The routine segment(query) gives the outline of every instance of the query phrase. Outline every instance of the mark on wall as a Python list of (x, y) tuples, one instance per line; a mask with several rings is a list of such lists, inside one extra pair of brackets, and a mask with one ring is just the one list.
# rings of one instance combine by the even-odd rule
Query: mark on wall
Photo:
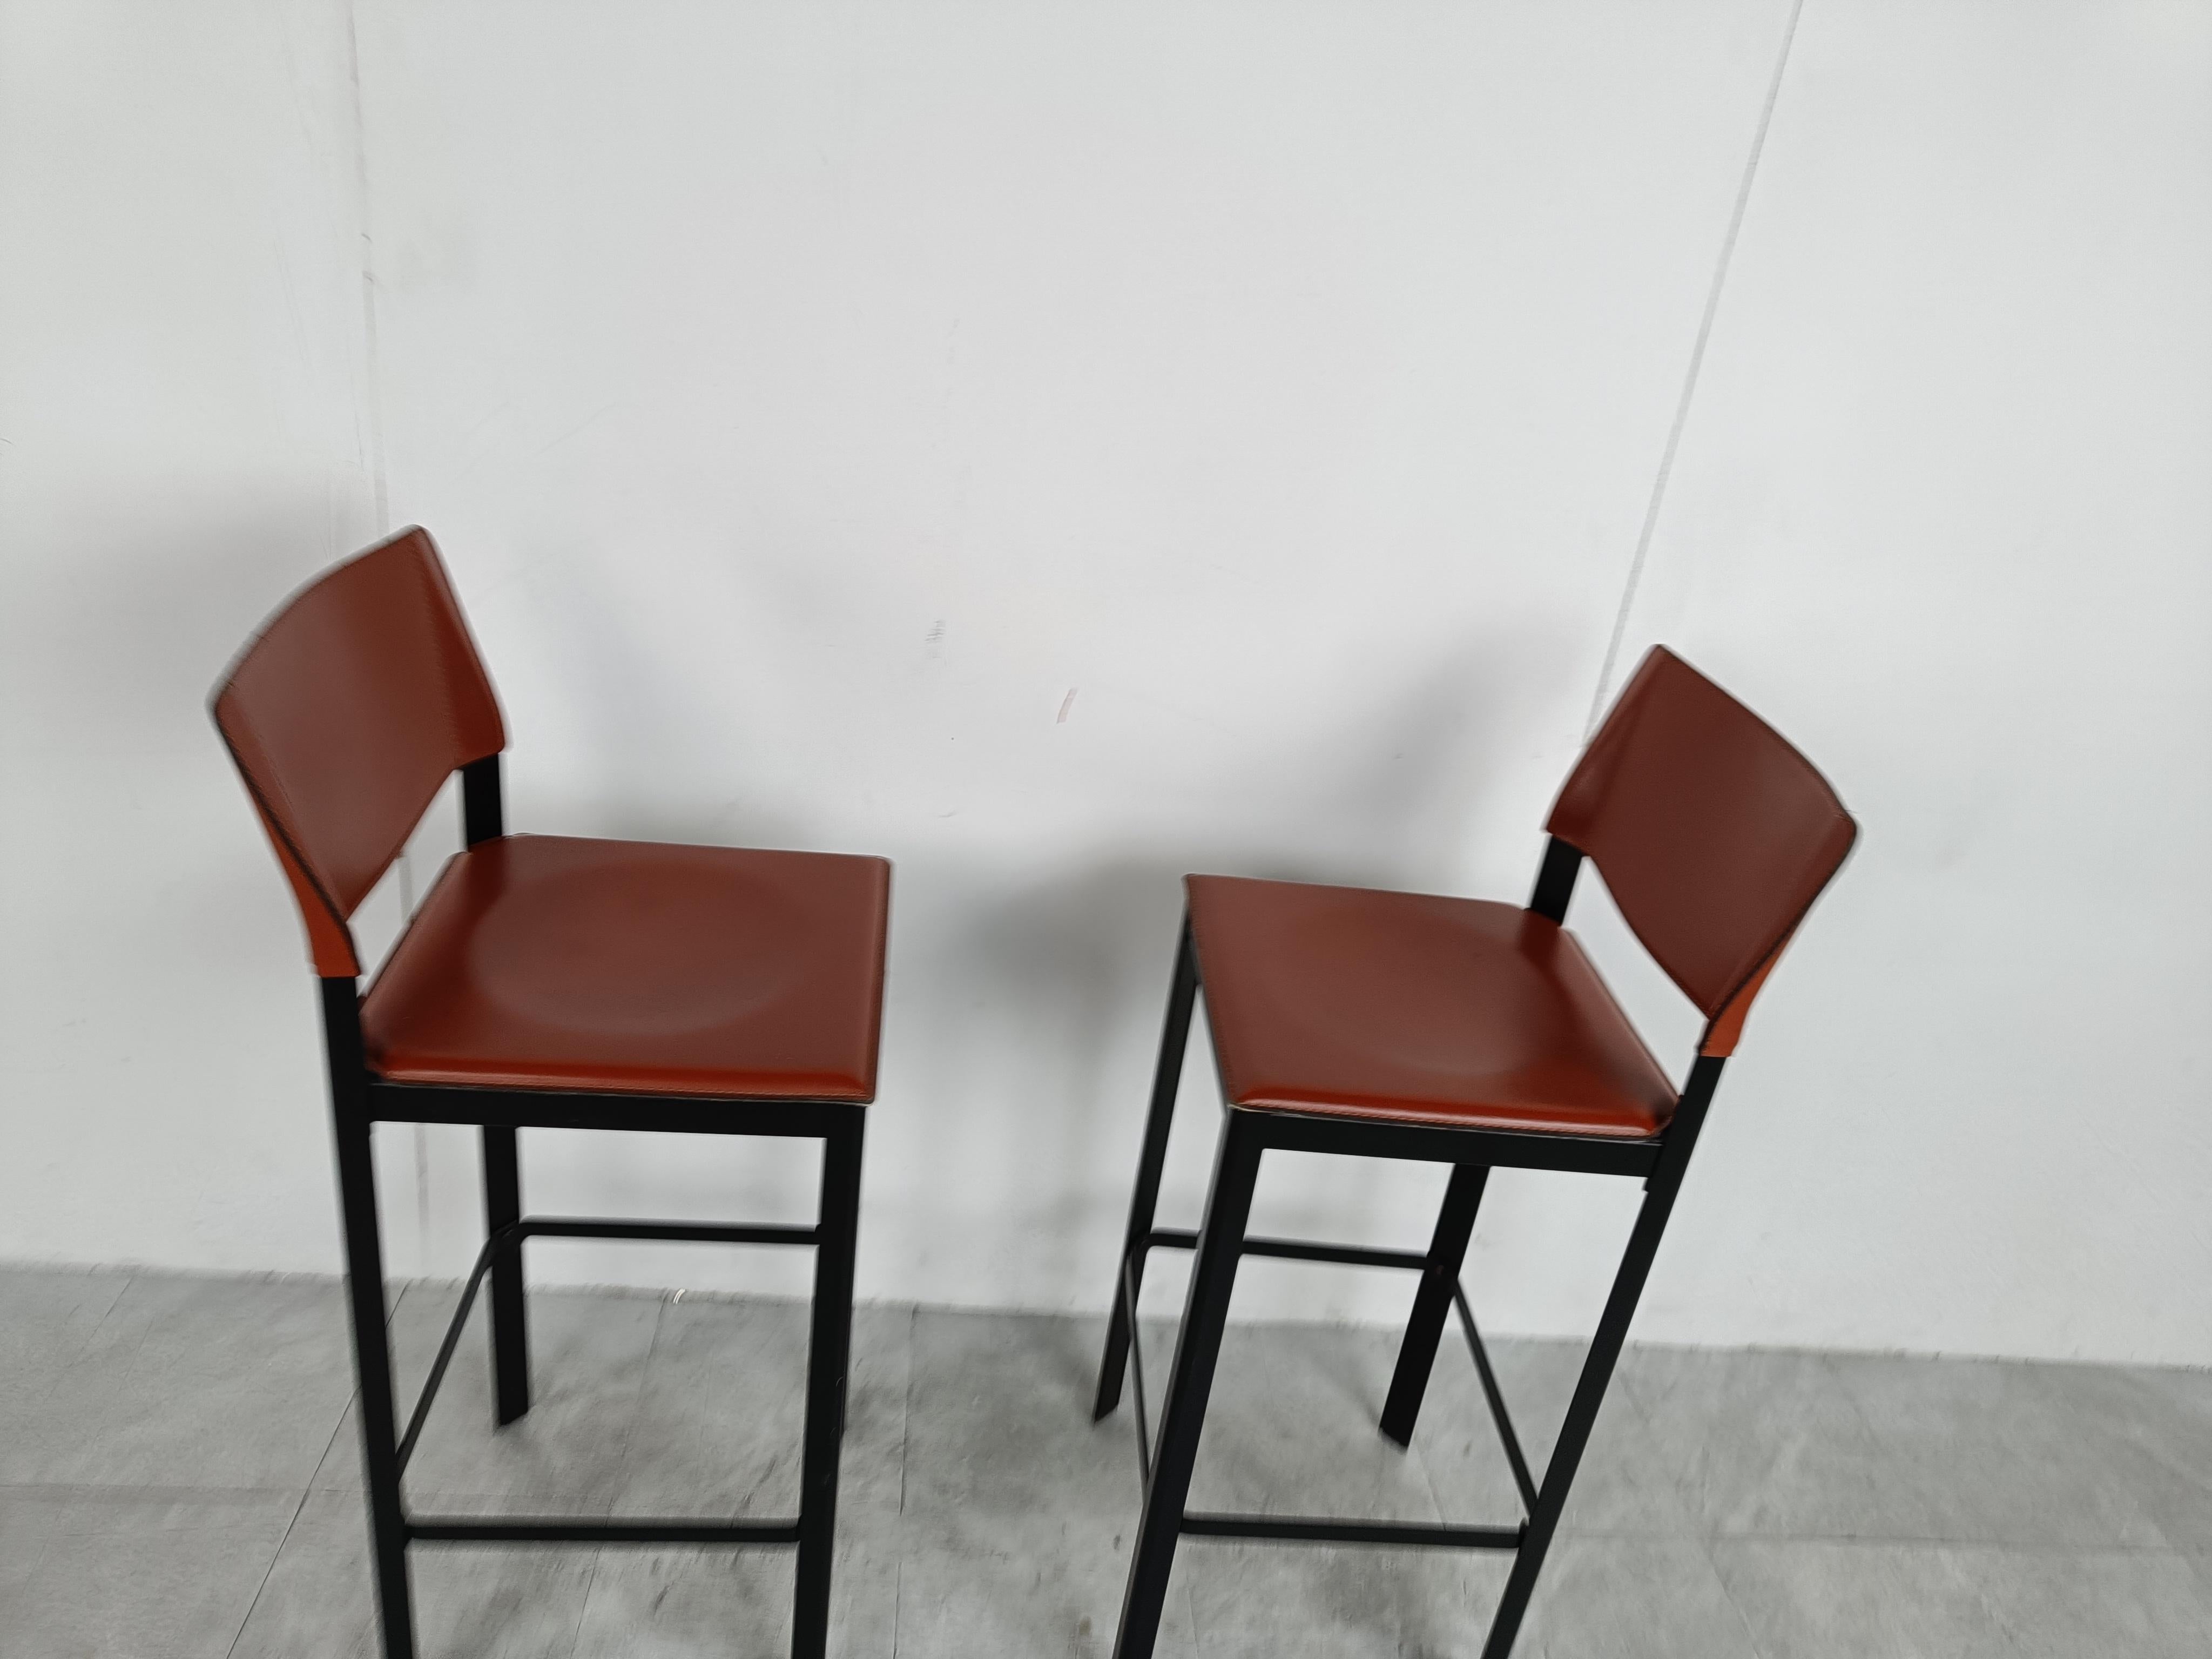
[(1681, 389), (1644, 517), (1585, 727), (1584, 741), (1595, 734), (1606, 708), (1607, 695), (1674, 465), (1693, 399), (1698, 376), (1780, 92), (1804, 0), (1794, 0), (1761, 112), (1756, 126), (1697, 333), (1694, 337)]

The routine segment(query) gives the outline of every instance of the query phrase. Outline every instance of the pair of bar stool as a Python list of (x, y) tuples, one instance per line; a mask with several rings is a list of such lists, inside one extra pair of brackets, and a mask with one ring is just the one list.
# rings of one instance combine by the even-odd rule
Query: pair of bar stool
[[(490, 684), (430, 537), (413, 528), (324, 574), (272, 617), (217, 686), (211, 709), (298, 902), (321, 991), (379, 1613), (386, 1659), (415, 1654), (407, 1548), (414, 1542), (659, 1543), (796, 1546), (793, 1653), (817, 1659), (826, 1649), (865, 1114), (875, 1090), (890, 870), (881, 859), (505, 834), (500, 767), (506, 734)], [(1624, 691), (1551, 813), (1551, 841), (1530, 905), (1194, 876), (1095, 1405), (1102, 1419), (1119, 1403), (1147, 1252), (1193, 1248), (1197, 1256), (1156, 1445), (1137, 1389), (1145, 1496), (1116, 1656), (1147, 1659), (1181, 1535), (1512, 1549), (1516, 1559), (1484, 1653), (1509, 1653), (1718, 1078), (1753, 999), (1856, 833), (1830, 787), (1784, 740), (1678, 658), (1655, 649)], [(544, 1236), (810, 1247), (816, 1252), (799, 1516), (770, 1522), (414, 1515), (401, 1480), (477, 1294), (487, 1279), (497, 1420), (517, 1420), (531, 1404), (521, 1246)], [(1528, 1513), (1516, 1527), (1471, 1528), (1191, 1514), (1186, 1501), (1238, 1259), (1246, 1254), (1407, 1267), (1421, 1276), (1381, 1427), (1408, 1443), (1447, 1315), (1456, 1309)], [(1646, 1197), (1545, 1476), (1529, 1474), (1457, 1279), (1488, 1171), (1502, 1164), (1640, 1176)], [(530, 1127), (809, 1137), (824, 1143), (818, 1218), (812, 1226), (719, 1225), (529, 1216), (522, 1209), (516, 1133)], [(395, 1406), (370, 1137), (375, 1123), (473, 1124), (481, 1131), (487, 1237), (404, 1430)], [(1425, 1255), (1245, 1237), (1261, 1154), (1273, 1147), (1449, 1163), (1454, 1168)], [(1597, 863), (1630, 926), (1709, 1020), (1698, 1056), (1678, 1094), (1561, 922), (1583, 857)], [(1195, 1234), (1156, 1227), (1154, 1214), (1182, 1060), (1201, 985), (1224, 1093), (1225, 1121), (1203, 1224)], [(452, 774), (460, 775), (465, 848), (446, 866), (367, 990), (349, 922)]]

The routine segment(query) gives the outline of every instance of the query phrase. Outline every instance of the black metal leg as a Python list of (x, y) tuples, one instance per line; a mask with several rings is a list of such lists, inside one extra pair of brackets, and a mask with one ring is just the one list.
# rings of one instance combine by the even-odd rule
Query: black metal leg
[(1554, 1447), (1483, 1652), (1481, 1659), (1508, 1659), (1663, 1232), (1723, 1062), (1718, 1057), (1701, 1056), (1692, 1070), (1659, 1162), (1647, 1179), (1644, 1200)]
[(381, 1262), (368, 1122), (341, 1101), (337, 1112), (337, 1161), (359, 1394), (359, 1407), (376, 1584), (386, 1659), (414, 1659), (411, 1602)]
[(1228, 1109), (1164, 1409), (1158, 1444), (1147, 1485), (1115, 1653), (1116, 1659), (1151, 1659), (1177, 1544), (1182, 1528), (1188, 1491), (1263, 1148), (1262, 1132), (1250, 1113)]
[(792, 1649), (793, 1659), (823, 1659), (827, 1644), (838, 1486), (839, 1454), (845, 1418), (863, 1133), (862, 1109), (854, 1107), (847, 1121), (825, 1135), (810, 1350)]
[(1381, 1432), (1402, 1448), (1409, 1444), (1431, 1375), (1441, 1334), (1451, 1310), (1453, 1296), (1490, 1170), (1484, 1165), (1455, 1165), (1450, 1177), (1380, 1422)]
[[(521, 1241), (517, 1239), (496, 1255), (489, 1270), (489, 1314), (497, 1423), (503, 1426), (526, 1414), (531, 1401)], [(491, 1235), (520, 1221), (521, 1215), (517, 1131), (512, 1127), (483, 1126), (481, 1132), (487, 1227)]]
[[(1141, 1285), (1147, 1239), (1151, 1234), (1198, 985), (1196, 957), (1187, 915), (1180, 938), (1153, 1088), (1121, 1257), (1116, 1263), (1115, 1286), (1094, 1406), (1094, 1420), (1104, 1418), (1118, 1406), (1124, 1383), (1134, 1310), (1128, 1300), (1130, 1282)], [(1133, 1263), (1131, 1273), (1122, 1273), (1123, 1263)]]

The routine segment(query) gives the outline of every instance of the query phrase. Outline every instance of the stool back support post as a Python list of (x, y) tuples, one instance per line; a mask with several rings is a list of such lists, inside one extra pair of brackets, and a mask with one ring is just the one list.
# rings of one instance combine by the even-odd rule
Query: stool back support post
[(1094, 1422), (1114, 1412), (1121, 1399), (1136, 1310), (1130, 1286), (1140, 1291), (1146, 1250), (1153, 1226), (1169, 1139), (1199, 984), (1198, 962), (1188, 911), (1182, 926), (1152, 1096), (1113, 1299), (1094, 1406)]
[[(493, 1261), (489, 1273), (489, 1323), (496, 1423), (502, 1427), (520, 1419), (531, 1407), (531, 1391), (522, 1240), (519, 1237)], [(482, 1164), (488, 1237), (519, 1222), (522, 1217), (518, 1132), (511, 1127), (485, 1125), (481, 1129)], [(502, 757), (497, 752), (465, 763), (459, 769), (465, 845), (471, 848), (504, 836)]]
[(468, 763), (459, 769), (461, 780), (464, 840), (470, 848), (504, 836), (503, 792), (501, 755), (495, 753)]
[(1554, 836), (1549, 838), (1535, 886), (1526, 908), (1563, 926), (1584, 854), (1579, 849)]
[(1659, 1158), (1645, 1183), (1645, 1196), (1559, 1431), (1483, 1651), (1483, 1659), (1508, 1659), (1625, 1340), (1725, 1061), (1718, 1056), (1699, 1055), (1693, 1066)]
[(406, 1555), (407, 1529), (401, 1494), (396, 1419), (364, 1059), (356, 981), (341, 976), (320, 979), (347, 1269), (347, 1284), (356, 1364), (364, 1479), (368, 1495), (378, 1609), (386, 1659), (414, 1659), (410, 1584)]
[[(520, 1236), (495, 1258), (489, 1270), (489, 1327), (496, 1423), (502, 1427), (524, 1417), (532, 1405), (522, 1241)], [(522, 1218), (518, 1133), (513, 1127), (484, 1125), (480, 1132), (487, 1236), (495, 1236)], [(465, 845), (472, 848), (504, 836), (501, 755), (495, 753), (466, 763), (459, 768)]]

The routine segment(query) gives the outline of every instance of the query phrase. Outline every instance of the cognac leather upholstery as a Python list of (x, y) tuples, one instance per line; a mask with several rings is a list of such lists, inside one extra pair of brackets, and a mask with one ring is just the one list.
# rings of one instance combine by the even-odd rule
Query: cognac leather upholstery
[(869, 1101), (874, 1095), (890, 866), (874, 858), (517, 835), (483, 842), (450, 860), (362, 1003), (364, 1041), (371, 1069), (391, 1081), (535, 1089)]
[(351, 976), (362, 971), (347, 921), (395, 859), (448, 775), (462, 764), (501, 752), (506, 738), (494, 694), (430, 537), (413, 527), (328, 573), (287, 602), (237, 659), (211, 701), (215, 720), (243, 776), (299, 903), (319, 975)]
[[(1188, 879), (1190, 921), (1222, 1082), (1231, 1106), (1443, 1124), (1615, 1137), (1651, 1137), (1672, 1119), (1677, 1095), (1571, 933), (1535, 912), (1492, 902), (1197, 875)], [(1645, 657), (1565, 786), (1547, 828), (1591, 859), (1640, 941), (1709, 1019), (1701, 1053), (1725, 1056), (1784, 944), (1850, 848), (1856, 827), (1822, 776), (1767, 725), (1662, 647)]]
[(1701, 1053), (1731, 1053), (1749, 1006), (1795, 928), (1850, 852), (1857, 828), (1826, 781), (1797, 750), (1747, 709), (1665, 647), (1655, 647), (1642, 661), (1563, 788), (1546, 828), (1589, 857), (1637, 938), (1710, 1021)]
[[(501, 836), (483, 842), (449, 861), (359, 1006), (369, 1067), (389, 1081), (528, 1089), (865, 1102), (874, 1097), (890, 869), (880, 859), (555, 837)], [(213, 711), (295, 893), (319, 975), (349, 979), (362, 971), (348, 920), (393, 861), (449, 773), (502, 750), (506, 737), (492, 690), (430, 537), (412, 528), (331, 571), (287, 602), (235, 662), (213, 698)]]
[(1672, 1116), (1676, 1092), (1608, 994), (1572, 935), (1547, 919), (1510, 904), (1405, 893), (1196, 875), (1187, 880), (1190, 920), (1218, 1064), (1229, 1103), (1239, 1106), (1472, 1127), (1642, 1138), (1656, 1134)]

